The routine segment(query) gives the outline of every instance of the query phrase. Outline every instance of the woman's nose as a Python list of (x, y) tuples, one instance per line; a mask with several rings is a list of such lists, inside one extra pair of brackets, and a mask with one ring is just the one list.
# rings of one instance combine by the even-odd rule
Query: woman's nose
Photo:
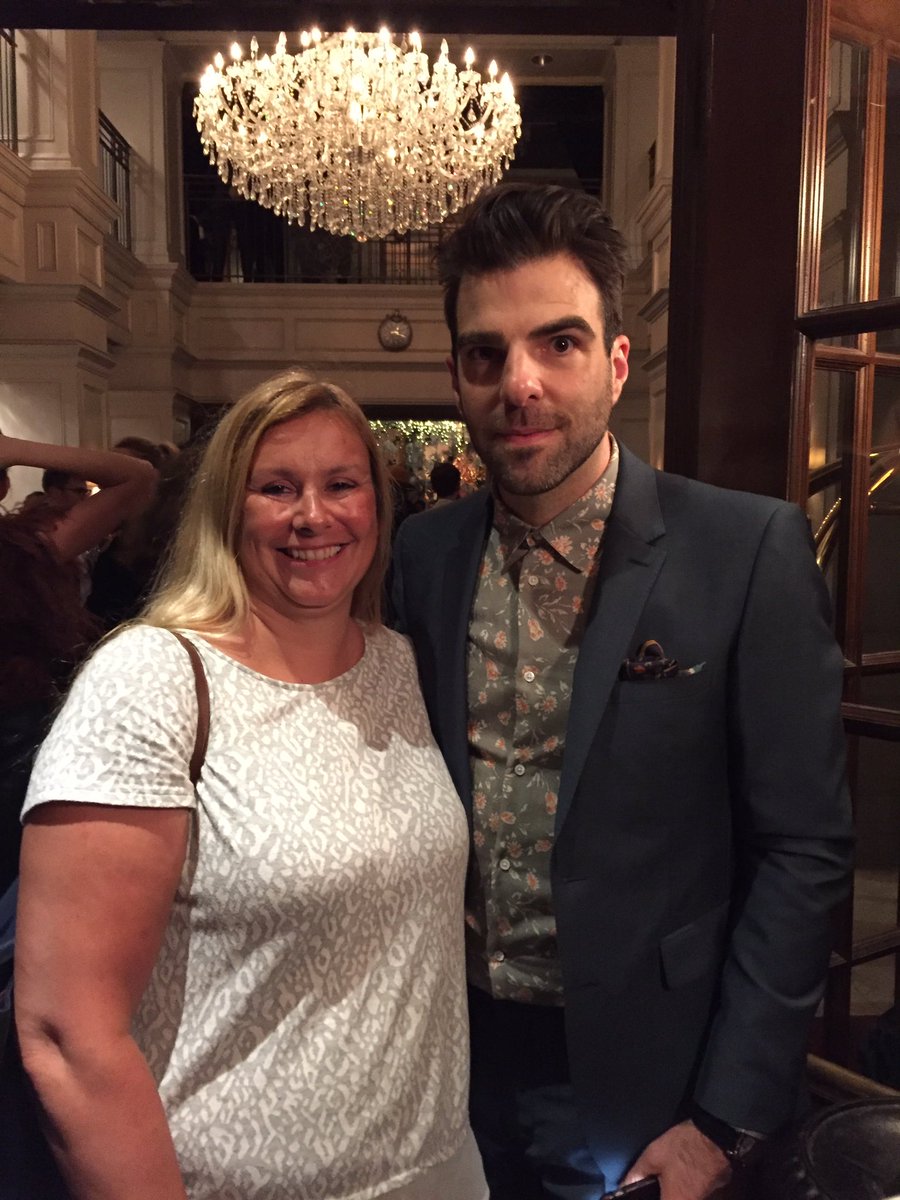
[(320, 525), (327, 520), (327, 507), (324, 502), (324, 498), (318, 490), (313, 488), (305, 488), (299, 496), (293, 510), (292, 521), (295, 528)]

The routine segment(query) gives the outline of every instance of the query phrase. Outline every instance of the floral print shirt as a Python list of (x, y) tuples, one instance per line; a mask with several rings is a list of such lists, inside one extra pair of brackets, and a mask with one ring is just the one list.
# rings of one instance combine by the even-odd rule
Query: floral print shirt
[(466, 895), (467, 956), (470, 981), (500, 999), (547, 1004), (563, 1003), (549, 871), (557, 802), (574, 670), (595, 579), (603, 534), (612, 505), (620, 458), (614, 441), (608, 468), (588, 492), (546, 526), (535, 530), (521, 521), (495, 497), (495, 520), (483, 555), (468, 636), (468, 732), (473, 791), (473, 850)]

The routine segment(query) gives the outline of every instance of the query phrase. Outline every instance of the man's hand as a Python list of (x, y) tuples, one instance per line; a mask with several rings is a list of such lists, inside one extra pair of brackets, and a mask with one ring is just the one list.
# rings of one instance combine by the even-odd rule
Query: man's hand
[(625, 1183), (632, 1183), (648, 1175), (659, 1175), (662, 1200), (707, 1200), (728, 1183), (731, 1177), (731, 1166), (722, 1151), (700, 1132), (691, 1121), (685, 1121), (671, 1128), (647, 1146), (626, 1176)]

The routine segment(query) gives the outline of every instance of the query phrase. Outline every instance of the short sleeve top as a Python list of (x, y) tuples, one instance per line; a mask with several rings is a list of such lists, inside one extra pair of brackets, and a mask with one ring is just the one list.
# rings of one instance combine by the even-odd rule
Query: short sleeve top
[(35, 765), (24, 812), (51, 800), (194, 810), (190, 847), (158, 961), (134, 1021), (134, 1033), (158, 1084), (191, 1200), (296, 1200), (363, 1200), (390, 1192), (419, 1197), (415, 1182), (457, 1155), (466, 1137), (467, 1035), (464, 984), (462, 903), (468, 839), (465, 815), (428, 726), (411, 650), (403, 637), (382, 628), (368, 634), (363, 658), (346, 674), (322, 684), (292, 684), (265, 677), (193, 634), (210, 683), (210, 741), (196, 794), (187, 774), (198, 720), (193, 680), (186, 652), (166, 630), (137, 625), (104, 643), (79, 675)]

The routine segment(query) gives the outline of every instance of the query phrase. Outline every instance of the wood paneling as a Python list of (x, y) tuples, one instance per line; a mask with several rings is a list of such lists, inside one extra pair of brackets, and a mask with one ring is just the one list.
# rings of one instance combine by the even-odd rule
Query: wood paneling
[(797, 269), (804, 133), (807, 2), (800, 0), (685, 0), (679, 10), (667, 400), (665, 468), (710, 482), (778, 496), (787, 495), (792, 392), (797, 336), (793, 328), (798, 284)]
[(849, 23), (888, 39), (900, 40), (900, 6), (896, 0), (832, 0), (831, 13), (834, 20)]

